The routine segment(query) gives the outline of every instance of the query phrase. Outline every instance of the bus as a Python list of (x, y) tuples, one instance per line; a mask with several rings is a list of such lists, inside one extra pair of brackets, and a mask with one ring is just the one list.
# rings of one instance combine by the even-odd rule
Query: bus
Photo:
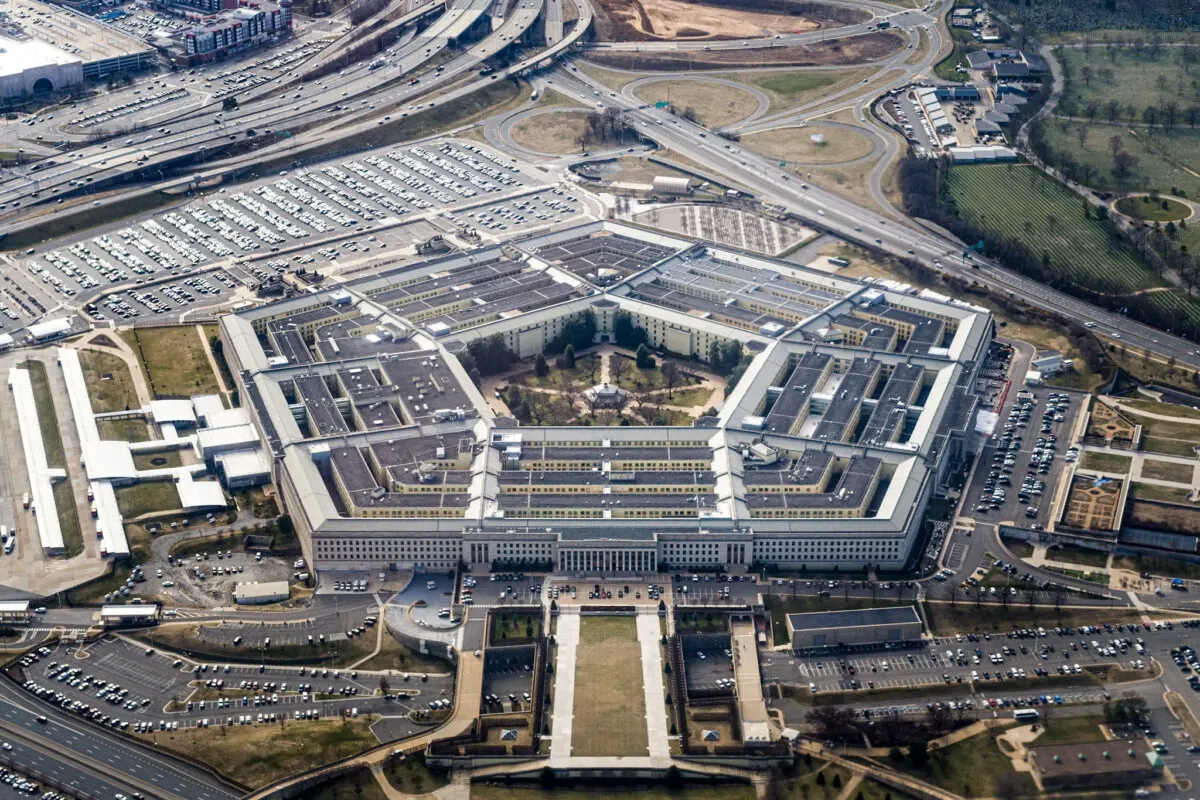
[(1013, 711), (1013, 718), (1016, 720), (1030, 722), (1035, 722), (1040, 719), (1040, 715), (1038, 711), (1031, 709), (1018, 709)]

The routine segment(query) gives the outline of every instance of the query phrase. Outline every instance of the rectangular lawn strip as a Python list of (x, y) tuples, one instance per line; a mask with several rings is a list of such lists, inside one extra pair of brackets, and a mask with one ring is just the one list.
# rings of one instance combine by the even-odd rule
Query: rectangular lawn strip
[[(66, 459), (59, 424), (44, 363), (30, 359), (25, 364), (30, 378), (38, 413), (38, 420), (48, 467), (66, 468)], [(70, 558), (83, 552), (83, 540), (70, 477), (54, 482), (53, 489), (57, 515), (63, 539), (66, 557)]]
[(131, 418), (129, 419), (103, 419), (97, 421), (97, 429), (102, 440), (109, 441), (142, 442), (151, 440), (151, 438), (147, 424), (140, 418)]
[(78, 354), (94, 413), (103, 413), (141, 408), (127, 364), (118, 355), (92, 350), (80, 350)]
[(1108, 553), (1068, 544), (1048, 548), (1046, 557), (1051, 560), (1096, 567), (1103, 567), (1107, 565)]
[(1128, 473), (1132, 461), (1131, 457), (1113, 453), (1104, 453), (1089, 450), (1082, 453), (1079, 462), (1080, 468), (1109, 473)]
[(511, 640), (522, 640), (533, 639), (539, 635), (542, 625), (542, 619), (540, 615), (521, 614), (512, 614), (498, 610), (491, 616), (491, 625), (490, 644), (495, 645), (503, 644)]
[(1050, 269), (1082, 287), (1099, 291), (1129, 291), (1165, 285), (1131, 250), (1113, 242), (1096, 221), (1083, 218), (1081, 198), (1065, 187), (1029, 165), (964, 165), (950, 170), (949, 190), (960, 216), (986, 231), (994, 231), (1011, 239), (1023, 241), (1036, 253), (1048, 255)]
[(181, 504), (177, 489), (172, 481), (143, 481), (134, 485), (117, 488), (115, 492), (119, 510), (123, 518), (132, 519), (145, 514), (180, 509)]
[(197, 394), (218, 393), (220, 388), (207, 356), (205, 347), (194, 325), (127, 331), (120, 333), (139, 356), (153, 395), (158, 398), (169, 397), (189, 397)]
[(1142, 465), (1141, 476), (1145, 478), (1171, 481), (1179, 483), (1190, 484), (1192, 480), (1194, 470), (1192, 465), (1173, 462), (1144, 459)]
[(141, 471), (179, 467), (184, 466), (179, 450), (173, 449), (146, 453), (140, 453), (133, 456), (133, 461), (136, 468)]
[(640, 647), (637, 640), (636, 624), (633, 617), (598, 617), (586, 616), (581, 619), (576, 671), (571, 755), (576, 756), (628, 756), (645, 757), (648, 752), (648, 738)]
[(71, 483), (68, 478), (54, 483), (53, 490), (58, 518), (65, 549), (65, 557), (70, 558), (83, 552), (83, 541), (79, 518)]
[(1005, 607), (999, 602), (984, 602), (977, 605), (974, 599), (966, 600), (960, 592), (954, 605), (940, 596), (934, 601), (927, 601), (924, 606), (932, 632), (942, 636), (955, 633), (1006, 632), (1014, 628), (1095, 625), (1104, 622), (1141, 622), (1141, 612), (1131, 609), (1088, 608), (1067, 606), (1064, 599), (1064, 606), (1057, 609), (1052, 605), (1035, 605), (1031, 610), (1025, 597), (1018, 588), (1018, 596)]
[(1182, 577), (1200, 580), (1200, 564), (1190, 564), (1176, 559), (1160, 556), (1114, 555), (1113, 568), (1168, 577)]
[(1130, 498), (1137, 500), (1144, 500), (1174, 503), (1189, 503), (1190, 489), (1176, 488), (1144, 483), (1135, 482), (1130, 484)]
[(1052, 744), (1068, 744), (1106, 740), (1099, 726), (1104, 723), (1103, 715), (1093, 714), (1078, 716), (1068, 716), (1057, 714), (1044, 721), (1042, 732), (1033, 743), (1036, 746)]
[(209, 765), (230, 778), (251, 788), (258, 788), (281, 778), (356, 754), (379, 743), (370, 730), (368, 719), (361, 717), (342, 721), (288, 721), (284, 723), (214, 728), (194, 728), (166, 733), (158, 732), (149, 737), (159, 746)]

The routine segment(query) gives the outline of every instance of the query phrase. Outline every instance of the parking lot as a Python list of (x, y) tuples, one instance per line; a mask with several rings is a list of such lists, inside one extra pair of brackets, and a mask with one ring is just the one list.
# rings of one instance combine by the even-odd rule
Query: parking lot
[(290, 269), (326, 267), (375, 258), (390, 247), (411, 246), (414, 229), (401, 222), (435, 216), (443, 231), (455, 229), (468, 238), (510, 235), (517, 230), (553, 225), (585, 213), (581, 201), (563, 189), (541, 186), (529, 167), (474, 143), (455, 139), (376, 151), (352, 159), (289, 171), (239, 187), (223, 187), (155, 216), (93, 232), (86, 239), (68, 239), (28, 250), (16, 259), (15, 279), (0, 285), (0, 313), (19, 328), (50, 307), (97, 299), (105, 290), (115, 291), (87, 309), (99, 318), (127, 322), (154, 319), (228, 302), (235, 290), (276, 277)]
[(684, 651), (686, 682), (689, 691), (702, 690), (732, 690), (734, 686), (731, 641), (729, 635), (707, 635), (702, 641), (692, 637), (685, 638)]
[(481, 708), (484, 713), (495, 713), (516, 708), (528, 708), (533, 686), (533, 665), (534, 645), (518, 645), (486, 650)]
[(1006, 681), (1081, 674), (1090, 667), (1114, 664), (1126, 669), (1150, 669), (1152, 657), (1164, 662), (1166, 652), (1174, 646), (1183, 629), (1179, 624), (1160, 629), (1135, 624), (1093, 628), (1087, 633), (1073, 628), (1068, 634), (1047, 628), (1045, 636), (1010, 637), (1006, 634), (967, 635), (935, 639), (927, 645), (906, 650), (890, 650), (808, 656), (791, 653), (759, 653), (766, 682), (811, 684), (816, 691), (839, 691), (859, 689), (915, 688), (938, 684), (961, 684), (973, 692), (987, 696), (1013, 694)]
[(443, 697), (451, 678), (414, 674), (389, 678), (389, 699), (379, 693), (379, 673), (298, 667), (260, 666), (195, 662), (121, 639), (106, 637), (76, 652), (64, 646), (44, 652), (20, 680), (32, 695), (70, 710), (90, 720), (127, 733), (145, 733), (173, 728), (243, 723), (247, 715), (253, 724), (281, 719), (335, 718), (355, 708), (361, 714), (403, 715), (430, 700)]
[(1002, 522), (1036, 530), (1043, 529), (1049, 520), (1054, 489), (1066, 463), (1076, 460), (1077, 453), (1066, 439), (1073, 426), (1084, 396), (1078, 393), (1040, 388), (1036, 390), (1010, 391), (993, 435), (987, 441), (975, 470), (964, 513), (981, 521)]

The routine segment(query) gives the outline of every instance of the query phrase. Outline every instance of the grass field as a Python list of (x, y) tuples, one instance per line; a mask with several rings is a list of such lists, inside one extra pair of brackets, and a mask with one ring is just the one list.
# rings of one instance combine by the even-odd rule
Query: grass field
[(1159, 556), (1116, 555), (1113, 564), (1114, 568), (1130, 570), (1139, 573), (1146, 573), (1167, 577), (1182, 577), (1196, 579), (1200, 579), (1200, 564), (1191, 564), (1175, 559)]
[(1132, 482), (1130, 488), (1130, 498), (1137, 500), (1146, 500), (1185, 504), (1189, 502), (1190, 489), (1175, 488), (1136, 482)]
[(1116, 454), (1091, 451), (1084, 451), (1079, 460), (1080, 468), (1110, 473), (1128, 473), (1132, 461), (1131, 457)]
[[(1150, 400), (1141, 400), (1121, 398), (1119, 403), (1124, 407), (1128, 407), (1137, 411), (1145, 411), (1152, 414), (1162, 415), (1200, 421), (1200, 409), (1187, 406), (1166, 403)], [(1131, 414), (1135, 418), (1143, 418), (1139, 415)], [(1200, 430), (1200, 426), (1196, 427)]]
[(305, 794), (306, 800), (387, 800), (387, 796), (369, 768), (363, 767), (351, 771), (329, 782), (307, 789)]
[(152, 394), (156, 397), (184, 397), (206, 393), (219, 393), (220, 386), (208, 360), (204, 343), (194, 325), (148, 329), (143, 334), (136, 330), (121, 332), (122, 336), (139, 355)]
[[(996, 796), (997, 781), (1001, 775), (1012, 773), (1012, 762), (1000, 749), (996, 741), (996, 733), (989, 731), (930, 753), (929, 763), (926, 769), (918, 769), (906, 761), (899, 763), (899, 768), (965, 798)], [(1027, 773), (1016, 772), (1016, 776), (1023, 790), (1019, 796), (1034, 796), (1037, 792), (1032, 777)]]
[(619, 70), (607, 68), (589, 61), (577, 60), (575, 64), (581, 72), (615, 91), (619, 90), (628, 83), (639, 78), (648, 77), (651, 73)]
[(1142, 449), (1146, 451), (1188, 457), (1195, 456), (1194, 448), (1200, 446), (1200, 425), (1192, 423), (1156, 419), (1131, 413), (1131, 418), (1143, 426), (1143, 440)]
[(575, 111), (558, 111), (541, 114), (524, 119), (512, 127), (512, 139), (521, 146), (537, 152), (555, 154), (568, 154), (580, 152), (581, 148), (576, 142), (585, 130), (587, 112), (582, 110)]
[[(39, 428), (42, 436), (47, 465), (51, 467), (66, 468), (66, 459), (57, 416), (45, 365), (41, 361), (29, 360), (24, 364), (29, 374), (38, 414)], [(79, 519), (70, 477), (54, 482), (53, 489), (57, 514), (63, 538), (66, 557), (70, 558), (83, 552), (83, 542)]]
[(117, 488), (115, 493), (121, 515), (127, 519), (135, 518), (143, 514), (179, 509), (181, 505), (178, 493), (172, 481), (144, 481), (133, 485)]
[(149, 441), (151, 437), (147, 424), (140, 418), (114, 420), (108, 419), (97, 421), (97, 429), (102, 440), (134, 442)]
[(1147, 195), (1137, 197), (1128, 197), (1122, 198), (1115, 203), (1116, 210), (1123, 214), (1142, 220), (1156, 222), (1180, 221), (1192, 215), (1191, 207), (1176, 200), (1168, 198), (1160, 198), (1156, 200)]
[(448, 778), (444, 771), (432, 771), (427, 767), (423, 753), (419, 753), (403, 760), (393, 759), (387, 764), (384, 771), (389, 782), (398, 790), (411, 794), (421, 794), (431, 792), (448, 784)]
[(1142, 466), (1141, 476), (1146, 478), (1171, 481), (1181, 483), (1190, 483), (1194, 472), (1193, 465), (1172, 462), (1144, 459)]
[(1141, 622), (1140, 612), (1130, 609), (1113, 609), (1099, 606), (1095, 610), (1064, 606), (1057, 610), (1051, 605), (1035, 605), (1031, 610), (1026, 601), (1020, 596), (1006, 608), (995, 602), (984, 602), (978, 607), (974, 600), (965, 600), (961, 595), (954, 605), (943, 599), (925, 604), (931, 628), (940, 636), (952, 633), (974, 633), (1008, 631), (1015, 627), (1044, 626), (1065, 626), (1074, 627), (1105, 622)]
[(758, 108), (758, 103), (754, 96), (748, 92), (723, 84), (717, 84), (694, 80), (663, 80), (643, 84), (634, 89), (634, 94), (644, 102), (651, 103), (669, 100), (677, 114), (690, 107), (695, 111), (697, 123), (711, 129), (719, 128), (746, 118)]
[[(779, 160), (804, 164), (838, 164), (862, 158), (872, 153), (872, 143), (866, 136), (843, 128), (817, 125), (800, 128), (779, 128), (743, 136), (741, 142), (744, 147)], [(823, 133), (825, 141), (819, 144), (812, 141), (811, 137)]]
[[(1142, 109), (1149, 104), (1157, 105), (1161, 98), (1174, 98), (1186, 104), (1189, 98), (1195, 100), (1197, 91), (1196, 76), (1188, 71), (1190, 66), (1183, 62), (1183, 47), (1163, 48), (1156, 57), (1150, 55), (1148, 49), (1139, 57), (1132, 48), (1108, 50), (1096, 46), (1089, 51), (1078, 48), (1061, 48), (1054, 51), (1068, 76), (1061, 99), (1083, 110), (1090, 101), (1102, 105), (1115, 99), (1122, 107), (1121, 116), (1128, 122), (1127, 107), (1133, 105), (1140, 123)], [(1200, 49), (1193, 46), (1191, 56), (1195, 57)]]
[(276, 725), (235, 726), (215, 728), (192, 728), (169, 733), (155, 733), (151, 738), (160, 746), (210, 765), (225, 775), (251, 788), (261, 787), (287, 775), (298, 773), (355, 754), (378, 744), (376, 737), (370, 732), (368, 719), (361, 718), (344, 721), (290, 721)]
[(140, 404), (128, 367), (122, 359), (114, 354), (93, 350), (82, 350), (78, 353), (94, 412), (101, 413), (139, 408)]
[(770, 99), (769, 112), (773, 113), (785, 110), (821, 99), (835, 92), (858, 83), (875, 73), (869, 68), (842, 70), (809, 70), (789, 72), (751, 73), (738, 72), (721, 74), (721, 77), (756, 87), (766, 93)]
[(1132, 252), (1112, 243), (1098, 223), (1084, 218), (1080, 197), (1028, 165), (983, 165), (953, 168), (950, 173), (950, 192), (962, 217), (986, 231), (995, 231), (1010, 238), (1024, 241), (1036, 253), (1046, 253), (1052, 269), (1083, 287), (1112, 292), (1126, 292), (1164, 285)]
[(575, 699), (571, 756), (643, 756), (647, 755), (648, 741), (640, 648), (637, 641), (636, 625), (633, 617), (590, 617), (582, 617), (575, 678)]
[(1103, 741), (1105, 737), (1099, 726), (1105, 722), (1102, 715), (1090, 714), (1081, 716), (1073, 716), (1055, 715), (1046, 720), (1041, 733), (1033, 743), (1038, 746), (1052, 744), (1059, 744), (1098, 741)]
[(1051, 547), (1047, 551), (1047, 559), (1097, 567), (1105, 567), (1109, 556), (1105, 552), (1068, 544)]
[[(1174, 186), (1193, 198), (1200, 197), (1200, 177), (1189, 171), (1200, 168), (1200, 162), (1196, 157), (1196, 148), (1200, 146), (1200, 132), (1186, 128), (1177, 128), (1169, 132), (1159, 130), (1150, 136), (1145, 129), (1131, 129), (1121, 124), (1108, 124), (1106, 118), (1098, 117), (1092, 121), (1054, 119), (1043, 127), (1044, 138), (1052, 149), (1067, 153), (1080, 164), (1090, 164), (1095, 170), (1087, 183), (1094, 188), (1118, 191), (1140, 190), (1145, 191), (1155, 190), (1166, 196)], [(1113, 136), (1120, 137), (1120, 149), (1137, 158), (1127, 178), (1120, 180), (1113, 174), (1112, 142)]]

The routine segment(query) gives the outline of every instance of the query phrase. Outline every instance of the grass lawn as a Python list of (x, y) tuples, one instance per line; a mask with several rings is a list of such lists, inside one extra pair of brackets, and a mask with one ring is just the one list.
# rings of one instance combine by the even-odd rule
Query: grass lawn
[(699, 80), (665, 80), (642, 83), (634, 91), (635, 96), (647, 103), (669, 101), (677, 114), (681, 114), (687, 107), (694, 110), (698, 124), (711, 129), (719, 128), (745, 119), (758, 108), (758, 103), (754, 96), (748, 92), (725, 84), (717, 84)]
[(183, 466), (181, 452), (177, 449), (146, 453), (142, 453), (133, 456), (134, 465), (139, 470), (163, 469)]
[(116, 420), (97, 420), (97, 429), (102, 440), (111, 441), (139, 442), (151, 440), (149, 429), (144, 420), (136, 418)]
[[(1088, 50), (1077, 48), (1059, 48), (1054, 53), (1061, 61), (1068, 79), (1065, 83), (1060, 108), (1063, 102), (1076, 105), (1080, 114), (1090, 101), (1101, 105), (1115, 99), (1122, 107), (1119, 118), (1129, 121), (1125, 106), (1133, 105), (1140, 123), (1142, 109), (1149, 104), (1157, 105), (1161, 97), (1183, 99), (1194, 94), (1193, 77), (1182, 58), (1184, 48), (1172, 47), (1164, 48), (1154, 57), (1147, 47), (1139, 56), (1133, 48), (1115, 48), (1111, 50), (1098, 45)], [(1199, 50), (1192, 46), (1190, 55), (1194, 58)], [(1100, 114), (1106, 118), (1106, 111)]]
[(530, 371), (514, 375), (509, 382), (530, 387), (550, 389), (562, 388), (564, 382), (582, 388), (590, 386), (599, 381), (600, 373), (598, 358), (594, 353), (583, 356), (577, 356), (574, 368), (559, 369), (555, 364), (555, 358), (547, 358), (549, 370), (545, 377), (539, 377), (533, 370), (530, 361)]
[(387, 796), (369, 768), (362, 767), (351, 771), (329, 782), (308, 788), (305, 793), (306, 800), (387, 800)]
[[(810, 127), (798, 128), (781, 128), (745, 135), (740, 142), (749, 149), (779, 160), (804, 164), (835, 164), (854, 160), (869, 155), (872, 151), (872, 142), (864, 135), (841, 128), (833, 128), (817, 124)], [(815, 135), (825, 135), (825, 141), (817, 143), (811, 139)]]
[(655, 400), (663, 404), (684, 407), (693, 407), (707, 403), (712, 394), (712, 390), (704, 387), (695, 387), (687, 389), (675, 389), (672, 393), (662, 392), (654, 396)]
[(1110, 473), (1128, 473), (1132, 461), (1131, 457), (1112, 453), (1106, 453), (1087, 450), (1082, 453), (1079, 462), (1080, 468)]
[(583, 148), (576, 142), (586, 129), (587, 112), (581, 109), (549, 112), (525, 118), (512, 128), (512, 138), (520, 145), (536, 152), (556, 154), (568, 154), (579, 153)]
[(1180, 721), (1190, 738), (1193, 742), (1200, 738), (1200, 723), (1178, 692), (1168, 691), (1164, 696), (1170, 710)]
[(421, 794), (431, 792), (448, 784), (448, 776), (441, 770), (433, 771), (426, 765), (423, 753), (418, 753), (402, 760), (394, 759), (385, 766), (385, 774), (392, 786), (400, 791), (412, 794)]
[(133, 485), (116, 488), (115, 493), (121, 515), (127, 519), (135, 518), (145, 514), (180, 509), (181, 503), (176, 487), (172, 481), (144, 481)]
[(1044, 724), (1042, 731), (1033, 744), (1037, 746), (1052, 744), (1077, 743), (1095, 741), (1103, 741), (1105, 737), (1099, 726), (1104, 722), (1103, 716), (1098, 714), (1079, 716), (1068, 716), (1057, 714), (1050, 717)]
[[(790, 800), (831, 800), (838, 797), (849, 782), (851, 773), (847, 768), (827, 762), (814, 763), (814, 768), (810, 771), (794, 777), (780, 777), (776, 786), (778, 792), (776, 796)], [(855, 798), (856, 794), (851, 794), (850, 798)]]
[(1175, 503), (1185, 503), (1189, 502), (1190, 489), (1175, 488), (1157, 485), (1134, 482), (1130, 486), (1130, 498), (1137, 500), (1146, 500)]
[(65, 468), (66, 462), (59, 425), (45, 366), (41, 361), (30, 360), (23, 363), (28, 372), (38, 412), (38, 419), (48, 466), (52, 468)]
[(519, 614), (511, 614), (496, 610), (489, 615), (491, 620), (491, 627), (489, 643), (494, 646), (514, 640), (522, 640), (531, 639), (539, 635), (542, 625), (542, 619), (540, 615)]
[(1034, 546), (1027, 541), (1015, 539), (1005, 539), (1004, 544), (1016, 557), (1026, 559), (1032, 556), (1034, 551)]
[(1125, 215), (1152, 222), (1156, 221), (1160, 222), (1177, 221), (1188, 218), (1192, 214), (1191, 207), (1178, 201), (1167, 198), (1160, 198), (1156, 200), (1147, 195), (1137, 197), (1125, 197), (1117, 201), (1116, 210)]
[(549, 790), (532, 787), (504, 787), (481, 784), (472, 784), (470, 792), (471, 800), (755, 800), (755, 790), (749, 786), (707, 787), (669, 791), (665, 789), (634, 789), (606, 790), (602, 788), (592, 788), (572, 790), (562, 789)]
[(1053, 627), (1058, 625), (1072, 627), (1099, 624), (1103, 622), (1141, 622), (1141, 614), (1131, 609), (1117, 609), (1099, 606), (1094, 609), (1064, 606), (1058, 610), (1052, 605), (1035, 605), (1031, 610), (1022, 596), (1018, 597), (1005, 608), (998, 602), (985, 602), (977, 606), (974, 600), (958, 599), (954, 606), (945, 600), (925, 603), (925, 607), (931, 628), (940, 636), (959, 632), (963, 633), (1002, 632), (1018, 627), (1040, 626)]
[(576, 756), (646, 756), (648, 740), (640, 648), (637, 641), (636, 624), (633, 617), (588, 617), (581, 618), (575, 681), (575, 702), (571, 755)]
[(143, 336), (137, 329), (120, 333), (140, 357), (152, 394), (156, 397), (186, 397), (198, 394), (220, 392), (220, 387), (207, 357), (205, 345), (195, 325), (148, 329)]
[(755, 87), (766, 93), (770, 99), (769, 112), (774, 113), (827, 97), (833, 92), (861, 82), (863, 78), (872, 76), (875, 71), (868, 68), (841, 70), (807, 70), (791, 72), (749, 73), (729, 73), (719, 76)]
[(140, 405), (128, 367), (121, 358), (111, 353), (93, 350), (80, 350), (78, 353), (93, 409), (97, 413), (101, 413), (139, 408)]
[(1164, 480), (1187, 484), (1191, 483), (1194, 471), (1194, 465), (1148, 459), (1144, 459), (1142, 465), (1141, 476), (1145, 478)]
[(83, 552), (83, 542), (77, 507), (70, 480), (66, 479), (54, 483), (53, 490), (56, 507), (65, 550), (65, 557), (70, 558)]
[(578, 60), (574, 63), (581, 72), (617, 92), (628, 83), (639, 78), (648, 77), (651, 73), (633, 72), (607, 68), (588, 61)]
[(1200, 579), (1200, 564), (1191, 564), (1175, 559), (1164, 557), (1150, 556), (1116, 555), (1113, 562), (1114, 568), (1124, 569), (1136, 572), (1140, 574), (1145, 573), (1167, 577), (1181, 577), (1195, 579)]
[(949, 176), (950, 193), (960, 216), (988, 232), (994, 231), (1013, 239), (1023, 240), (1036, 254), (1046, 253), (1051, 269), (1063, 274), (1066, 279), (1093, 290), (1118, 293), (1165, 285), (1136, 255), (1121, 245), (1113, 243), (1096, 221), (1084, 218), (1080, 198), (1061, 184), (1026, 164), (961, 166), (953, 168)]
[[(1120, 402), (1121, 406), (1154, 414), (1195, 420), (1200, 421), (1200, 409), (1180, 405), (1165, 403), (1149, 400), (1140, 400), (1121, 398)], [(1142, 418), (1138, 414), (1132, 414), (1136, 418)]]
[(150, 737), (159, 746), (210, 765), (226, 776), (251, 788), (261, 787), (285, 776), (305, 771), (355, 754), (378, 744), (378, 740), (370, 731), (368, 718), (344, 721), (290, 721), (277, 725), (225, 726), (218, 728), (193, 728), (167, 733), (157, 732)]
[[(931, 751), (928, 765), (923, 769), (914, 766), (906, 760), (895, 766), (902, 771), (915, 775), (962, 797), (984, 797), (996, 795), (997, 779), (1002, 775), (1012, 773), (1012, 762), (1000, 749), (996, 741), (997, 732), (988, 731), (944, 748)], [(1021, 796), (1032, 796), (1037, 793), (1032, 777), (1027, 773), (1015, 773), (1023, 789)]]
[(1047, 556), (1050, 560), (1061, 561), (1096, 567), (1103, 567), (1107, 565), (1108, 554), (1103, 552), (1066, 544), (1047, 549)]

